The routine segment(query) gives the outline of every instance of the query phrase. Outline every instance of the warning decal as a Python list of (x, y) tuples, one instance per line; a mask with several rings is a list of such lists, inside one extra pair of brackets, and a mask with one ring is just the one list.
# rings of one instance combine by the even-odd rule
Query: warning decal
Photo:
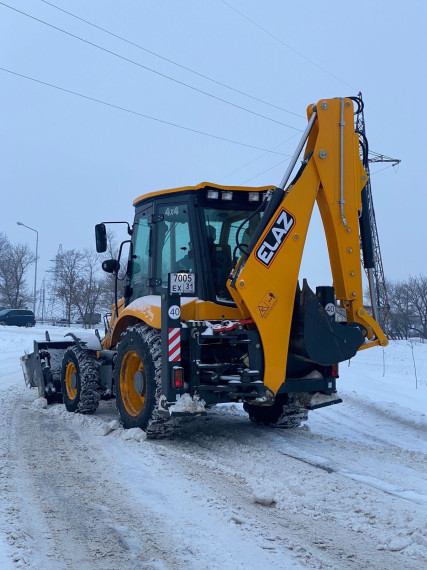
[(259, 303), (258, 304), (257, 308), (259, 313), (262, 318), (266, 318), (273, 307), (277, 301), (277, 297), (270, 291), (268, 291), (263, 297)]
[(181, 327), (175, 328), (168, 328), (168, 352), (169, 362), (173, 362), (180, 361), (181, 357)]

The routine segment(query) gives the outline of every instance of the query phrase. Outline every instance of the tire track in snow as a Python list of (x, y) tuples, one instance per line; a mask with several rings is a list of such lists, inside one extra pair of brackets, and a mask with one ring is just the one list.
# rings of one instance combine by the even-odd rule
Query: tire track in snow
[[(108, 471), (96, 459), (96, 451), (85, 440), (86, 430), (79, 436), (73, 426), (45, 412), (31, 407), (32, 394), (28, 392), (11, 404), (4, 418), (10, 422), (6, 469), (9, 482), (5, 499), (11, 505), (8, 514), (9, 532), (5, 532), (14, 550), (13, 558), (16, 563), (35, 570), (43, 567), (48, 570), (84, 568), (110, 570), (141, 568), (163, 569), (176, 568), (192, 568), (191, 555), (182, 544), (177, 543), (164, 521), (153, 513), (139, 510), (127, 497), (126, 491), (118, 482), (108, 480)], [(26, 402), (26, 408), (22, 408), (22, 397)]]
[[(332, 437), (325, 440), (305, 429), (288, 431), (263, 429), (245, 422), (240, 413), (214, 413), (210, 420), (198, 422), (198, 426), (187, 430), (186, 439), (181, 437), (170, 443), (172, 453), (177, 445), (180, 449), (176, 459), (189, 453), (204, 465), (205, 472), (214, 469), (229, 473), (231, 477), (244, 477), (249, 488), (257, 492), (265, 490), (277, 501), (277, 510), (291, 511), (294, 515), (287, 523), (292, 529), (292, 521), (299, 521), (302, 526), (312, 527), (313, 520), (323, 521), (319, 526), (342, 538), (341, 544), (349, 544), (348, 555), (353, 544), (359, 566), (369, 568), (423, 568), (427, 562), (427, 543), (424, 504), (419, 504), (420, 497), (405, 495), (404, 480), (400, 481), (401, 491), (397, 491), (387, 484), (380, 483), (381, 451), (371, 459), (372, 447), (363, 444), (358, 450), (360, 457), (354, 455), (354, 448), (345, 441), (338, 447)], [(371, 479), (357, 475), (358, 464), (361, 460), (370, 462)], [(297, 464), (287, 455), (300, 451), (305, 461), (316, 465)], [(332, 452), (332, 460), (315, 454), (320, 443), (320, 454), (328, 449)], [(347, 472), (334, 471), (337, 461), (347, 465)], [(401, 456), (393, 457), (390, 469), (394, 470)], [(412, 473), (416, 479), (425, 474), (425, 470)], [(342, 561), (333, 560), (337, 567), (342, 567)], [(412, 455), (406, 456), (410, 463)], [(422, 461), (416, 465), (421, 469)], [(311, 546), (316, 548), (314, 539)]]

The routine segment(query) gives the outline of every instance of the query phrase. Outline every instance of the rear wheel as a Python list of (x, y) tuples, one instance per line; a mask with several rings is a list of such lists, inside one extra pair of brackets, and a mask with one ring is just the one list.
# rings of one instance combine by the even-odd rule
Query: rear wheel
[(256, 424), (285, 429), (289, 429), (299, 427), (303, 421), (306, 421), (308, 417), (308, 411), (303, 408), (298, 408), (288, 402), (287, 396), (285, 398), (278, 396), (272, 406), (259, 406), (246, 403), (243, 404), (244, 409), (248, 414), (250, 420)]
[(98, 406), (100, 398), (99, 391), (99, 375), (94, 356), (88, 351), (82, 349), (76, 346), (72, 346), (65, 352), (62, 363), (61, 376), (61, 388), (66, 409), (71, 412), (77, 412), (85, 414), (93, 414), (96, 410)]
[(124, 428), (139, 428), (147, 432), (152, 437), (167, 435), (170, 423), (167, 418), (161, 416), (159, 412), (159, 405), (161, 393), (161, 345), (160, 332), (144, 324), (130, 327), (122, 335), (118, 348), (115, 363), (114, 377), (116, 396), (116, 403)]

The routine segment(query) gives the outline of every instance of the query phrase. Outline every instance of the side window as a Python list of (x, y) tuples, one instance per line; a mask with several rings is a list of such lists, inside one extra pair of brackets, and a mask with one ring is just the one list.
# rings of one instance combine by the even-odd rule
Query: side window
[(132, 300), (139, 298), (147, 293), (146, 282), (149, 272), (150, 225), (149, 227), (147, 216), (144, 216), (137, 220), (134, 225), (133, 248), (133, 255), (131, 261), (131, 280), (130, 284), (133, 290), (132, 296)]
[(157, 273), (162, 282), (162, 287), (167, 287), (168, 272), (174, 272), (183, 270), (194, 271), (194, 258), (191, 243), (188, 216), (188, 208), (186, 204), (163, 206), (159, 207), (159, 214), (163, 215), (163, 221), (157, 224), (158, 246)]

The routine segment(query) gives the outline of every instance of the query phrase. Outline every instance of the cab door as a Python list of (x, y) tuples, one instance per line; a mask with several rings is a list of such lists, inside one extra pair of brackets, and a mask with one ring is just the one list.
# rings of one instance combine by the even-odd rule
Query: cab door
[(156, 247), (154, 256), (154, 271), (156, 282), (155, 293), (161, 294), (162, 289), (166, 288), (168, 283), (168, 273), (173, 272), (184, 271), (195, 272), (196, 268), (196, 263), (195, 254), (190, 229), (188, 206), (187, 202), (178, 202), (174, 203), (168, 203), (158, 204), (156, 208), (155, 239)]
[(152, 213), (153, 209), (151, 204), (136, 213), (133, 230), (128, 272), (129, 275), (126, 299), (126, 305), (138, 298), (151, 294), (150, 285), (150, 279), (152, 275)]

